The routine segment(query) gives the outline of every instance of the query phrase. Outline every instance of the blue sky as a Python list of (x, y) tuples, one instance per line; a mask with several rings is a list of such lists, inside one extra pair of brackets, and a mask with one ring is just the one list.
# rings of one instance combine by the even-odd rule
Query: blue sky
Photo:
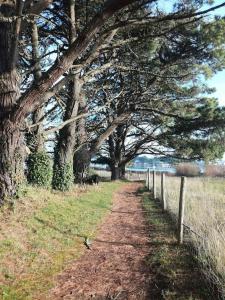
[(213, 94), (211, 94), (217, 98), (218, 98), (220, 105), (225, 106), (225, 71), (220, 71), (222, 72), (219, 72), (215, 75), (214, 75), (212, 79), (208, 80), (207, 81), (207, 82), (210, 87), (214, 87), (216, 88), (216, 92)]
[[(214, 87), (216, 90), (216, 92), (210, 95), (215, 97), (218, 98), (220, 105), (225, 106), (225, 70), (223, 70), (214, 75), (212, 78), (206, 81), (209, 86), (210, 87)], [(160, 3), (160, 8), (162, 8), (162, 6), (165, 10), (170, 11), (172, 8), (174, 2), (176, 2), (172, 0), (172, 1), (161, 0)], [(212, 13), (210, 14), (213, 15), (217, 15), (224, 16), (225, 18), (225, 7), (218, 9)], [(213, 4), (214, 5), (218, 5), (224, 2), (225, 1), (219, 0), (215, 0)], [(203, 7), (207, 9), (210, 6), (207, 6)]]
[[(220, 105), (221, 105), (225, 106), (225, 70), (224, 70), (220, 72), (219, 72), (215, 75), (214, 75), (212, 79), (208, 80), (207, 82), (210, 87), (214, 87), (216, 88), (216, 92), (212, 95), (214, 96), (217, 98), (218, 98)], [(222, 16), (225, 16), (225, 7), (216, 10), (214, 14)], [(218, 5), (222, 3), (223, 1), (216, 0), (215, 2), (214, 0), (214, 5)]]

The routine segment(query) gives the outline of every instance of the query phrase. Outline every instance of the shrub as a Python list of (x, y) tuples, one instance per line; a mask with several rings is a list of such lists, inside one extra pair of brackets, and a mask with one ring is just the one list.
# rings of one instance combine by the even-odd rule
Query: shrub
[(70, 163), (62, 165), (56, 164), (54, 165), (54, 169), (52, 185), (54, 189), (62, 191), (66, 191), (70, 189), (72, 186), (74, 181), (73, 170), (72, 164), (68, 164)]
[(187, 176), (189, 177), (198, 176), (200, 175), (200, 171), (199, 167), (195, 164), (191, 163), (181, 163), (176, 166), (176, 175), (179, 176)]
[(207, 176), (214, 177), (225, 177), (225, 165), (207, 165), (205, 171), (205, 173), (203, 173)]
[(28, 174), (27, 178), (29, 183), (39, 186), (45, 187), (49, 187), (51, 183), (52, 177), (52, 165), (51, 160), (47, 153), (43, 151), (41, 152), (36, 152), (29, 155), (28, 162), (27, 161), (28, 167)]

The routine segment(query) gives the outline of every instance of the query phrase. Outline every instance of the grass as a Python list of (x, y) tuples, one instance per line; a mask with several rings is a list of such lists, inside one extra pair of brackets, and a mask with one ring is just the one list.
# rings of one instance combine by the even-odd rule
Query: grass
[[(211, 289), (217, 289), (222, 299), (225, 299), (225, 221), (224, 217), (225, 199), (225, 179), (221, 178), (215, 178), (197, 177), (195, 178), (187, 178), (186, 193), (185, 199), (186, 202), (184, 223), (189, 226), (194, 233), (188, 230), (185, 235), (187, 240), (190, 241), (196, 252), (197, 258), (201, 267), (202, 271), (211, 284)], [(166, 177), (166, 197), (168, 210), (175, 220), (177, 220), (178, 212), (179, 195), (180, 181), (180, 177)], [(158, 187), (157, 192), (158, 199), (160, 197), (160, 190)], [(157, 178), (157, 184), (159, 188), (159, 178)]]
[(83, 252), (85, 248), (83, 243), (85, 237), (93, 237), (102, 219), (110, 209), (112, 201), (113, 192), (123, 183), (115, 182), (113, 183), (103, 183), (96, 187), (94, 186), (87, 189), (77, 188), (67, 193), (53, 192), (46, 190), (32, 187), (28, 187), (23, 191), (26, 195), (19, 199), (13, 207), (4, 207), (0, 214), (0, 291), (2, 300), (20, 300), (43, 299), (45, 294), (54, 285), (54, 276), (61, 271), (73, 260), (79, 257)]
[(151, 251), (147, 259), (147, 263), (153, 276), (150, 288), (152, 299), (162, 299), (173, 300), (178, 299), (183, 300), (212, 299), (209, 295), (204, 280), (202, 279), (198, 270), (198, 266), (195, 260), (186, 247), (177, 245), (177, 241), (174, 232), (174, 223), (169, 214), (163, 213), (160, 205), (158, 201), (153, 201), (150, 197), (149, 193), (144, 188), (139, 191), (142, 195), (144, 209), (146, 211), (146, 217), (149, 225), (150, 239), (151, 243), (150, 248)]

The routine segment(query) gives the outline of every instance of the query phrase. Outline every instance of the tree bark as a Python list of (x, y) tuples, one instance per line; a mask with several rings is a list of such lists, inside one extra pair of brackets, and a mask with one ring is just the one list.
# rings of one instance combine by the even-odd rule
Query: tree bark
[(111, 167), (111, 180), (116, 180), (120, 179), (120, 169), (118, 165), (118, 163), (114, 163), (116, 164), (112, 164)]
[(121, 166), (121, 160), (122, 162), (124, 144), (123, 143), (123, 127), (124, 127), (121, 123), (117, 128), (114, 134), (111, 134), (108, 140), (109, 148), (109, 154), (111, 173), (111, 180), (125, 179), (125, 166), (123, 163)]
[[(77, 142), (76, 146), (78, 149), (74, 155), (74, 163), (73, 161), (74, 175), (75, 181), (81, 183), (88, 176), (88, 172), (91, 161), (91, 155), (88, 143), (87, 142), (86, 118), (82, 118), (78, 121), (78, 125)], [(87, 105), (85, 97), (84, 96), (80, 98), (79, 107), (79, 113), (83, 113), (86, 109), (86, 105)]]
[[(32, 148), (33, 152), (40, 152), (44, 150), (44, 146), (43, 123), (39, 121), (43, 118), (44, 114), (43, 107), (40, 107), (34, 112), (33, 117), (33, 123), (35, 124), (39, 123), (41, 124), (37, 125), (32, 134), (34, 138), (32, 139), (33, 141), (33, 145), (31, 145), (33, 149)], [(34, 19), (32, 26), (32, 32), (31, 36), (32, 40), (32, 58), (34, 66), (34, 81), (37, 86), (42, 75), (40, 62), (39, 47), (39, 39), (38, 28), (36, 23)]]
[[(21, 124), (14, 123), (10, 121), (10, 115), (12, 110), (15, 106), (20, 94), (20, 76), (16, 69), (17, 55), (17, 51), (16, 34), (18, 34), (18, 22), (1, 21), (0, 24), (0, 203), (2, 204), (6, 198), (15, 195), (18, 184), (23, 178), (23, 167), (25, 148), (23, 133), (19, 129)], [(5, 18), (15, 13), (15, 7), (3, 3), (0, 8), (0, 12)]]
[(125, 165), (120, 165), (119, 168), (120, 169), (119, 174), (119, 178), (121, 179), (125, 179), (125, 173), (126, 173), (125, 169)]
[(88, 145), (84, 144), (86, 145), (81, 146), (79, 150), (75, 152), (74, 159), (74, 177), (76, 182), (81, 183), (87, 178), (88, 174), (89, 166), (90, 168), (91, 158), (92, 158), (91, 155)]
[(25, 149), (24, 144), (24, 139), (23, 135), (18, 128), (17, 125), (13, 124), (8, 120), (4, 120), (0, 125), (0, 204), (4, 204), (3, 203), (6, 197), (10, 197), (16, 195), (18, 185), (22, 182), (23, 178), (24, 160)]
[[(69, 177), (70, 181), (67, 186), (67, 189), (69, 189), (73, 182), (73, 162), (74, 152), (76, 141), (76, 137), (75, 139), (77, 129), (77, 125), (76, 121), (75, 121), (68, 124), (62, 128), (59, 132), (58, 145), (56, 146), (55, 153), (53, 172), (53, 188), (61, 190), (61, 187), (58, 185), (58, 181), (54, 179), (58, 176), (58, 171), (65, 169), (70, 170), (71, 173)], [(80, 83), (78, 78), (74, 78), (70, 84), (70, 98), (68, 101), (65, 115), (64, 119), (67, 120), (74, 117), (78, 115), (78, 104), (79, 106), (80, 93), (82, 85)], [(61, 172), (61, 177), (65, 176), (66, 177), (69, 175), (65, 172)], [(61, 178), (63, 183), (67, 178)]]
[[(77, 125), (76, 122), (71, 122), (62, 128), (59, 132), (59, 137), (58, 154), (62, 163), (65, 163), (73, 160), (73, 157), (76, 139), (75, 138)], [(70, 84), (70, 98), (67, 104), (66, 112), (65, 116), (65, 120), (67, 120), (76, 116), (77, 116), (78, 112), (78, 108), (81, 88), (81, 85), (78, 79), (73, 79), (71, 83)]]
[[(73, 160), (76, 141), (77, 126), (77, 122), (73, 121), (68, 124), (62, 128), (59, 132), (58, 144), (55, 150), (55, 155), (53, 172), (53, 187), (56, 189), (61, 189), (54, 177), (58, 177), (57, 172), (66, 168), (72, 174), (66, 174), (66, 172), (61, 172), (61, 177), (66, 177), (61, 179), (62, 183), (67, 180), (70, 180), (69, 185), (65, 186), (68, 190), (72, 184), (74, 180), (73, 175)], [(73, 71), (70, 72), (72, 79), (69, 88), (69, 98), (67, 101), (66, 112), (64, 118), (65, 121), (73, 118), (78, 115), (78, 111), (81, 95), (82, 83), (78, 75), (73, 75)], [(64, 3), (67, 13), (70, 17), (70, 30), (68, 38), (71, 46), (74, 41), (76, 37), (76, 27), (75, 4), (75, 0), (71, 0), (69, 1), (64, 1)]]

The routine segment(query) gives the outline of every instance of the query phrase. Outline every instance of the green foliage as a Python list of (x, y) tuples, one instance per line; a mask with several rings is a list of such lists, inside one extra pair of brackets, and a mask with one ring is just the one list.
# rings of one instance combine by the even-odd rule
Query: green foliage
[(66, 191), (70, 189), (72, 186), (74, 180), (73, 171), (73, 167), (71, 162), (71, 164), (69, 163), (62, 165), (61, 165), (57, 163), (54, 166), (53, 178), (52, 185), (54, 189), (62, 191)]
[(213, 64), (212, 71), (218, 70), (222, 70), (224, 68), (225, 62), (225, 53), (224, 49), (225, 35), (225, 22), (224, 18), (220, 18), (216, 17), (214, 18), (216, 19), (211, 22), (206, 22), (202, 24), (201, 29), (202, 39), (206, 44), (210, 50), (209, 50)]
[(28, 182), (30, 183), (38, 186), (49, 187), (51, 183), (52, 175), (52, 165), (51, 160), (47, 153), (43, 151), (41, 152), (37, 152), (30, 154), (29, 158), (28, 159)]

